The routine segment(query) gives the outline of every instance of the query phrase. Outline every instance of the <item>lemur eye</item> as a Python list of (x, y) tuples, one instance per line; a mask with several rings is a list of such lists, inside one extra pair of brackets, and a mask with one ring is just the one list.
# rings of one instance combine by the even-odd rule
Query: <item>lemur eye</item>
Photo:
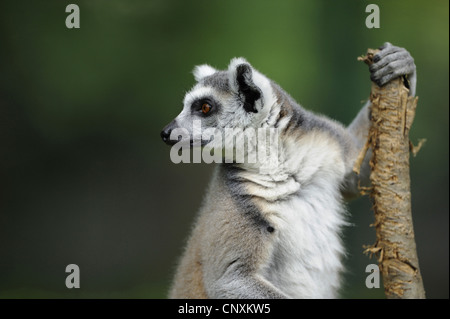
[(211, 106), (207, 103), (205, 103), (203, 104), (201, 109), (203, 114), (207, 114), (211, 109)]

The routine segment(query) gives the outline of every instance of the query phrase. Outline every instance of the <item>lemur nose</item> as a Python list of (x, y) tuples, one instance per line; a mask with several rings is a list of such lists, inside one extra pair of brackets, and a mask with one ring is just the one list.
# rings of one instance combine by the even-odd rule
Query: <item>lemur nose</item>
[(170, 139), (170, 137), (171, 129), (166, 129), (162, 130), (160, 135), (163, 141), (166, 142)]
[(161, 137), (164, 142), (169, 145), (174, 145), (176, 141), (170, 139), (170, 136), (173, 130), (178, 127), (176, 122), (174, 119), (173, 121), (168, 124), (168, 125), (164, 127), (160, 134)]

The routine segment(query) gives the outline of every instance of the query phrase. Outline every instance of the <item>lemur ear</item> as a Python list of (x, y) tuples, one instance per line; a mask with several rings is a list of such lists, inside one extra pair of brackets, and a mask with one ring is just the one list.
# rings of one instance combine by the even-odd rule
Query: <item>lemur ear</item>
[(195, 79), (197, 82), (204, 78), (204, 77), (209, 76), (217, 72), (217, 70), (210, 66), (206, 64), (202, 64), (204, 65), (199, 65), (194, 68), (193, 72)]
[(253, 80), (254, 72), (251, 66), (245, 59), (241, 58), (236, 58), (231, 61), (229, 68), (230, 77), (230, 81), (231, 87), (234, 92), (238, 93), (242, 100), (244, 109), (248, 112), (253, 112), (257, 114), (258, 110), (256, 106), (256, 102), (262, 97), (262, 93), (259, 87), (255, 85)]

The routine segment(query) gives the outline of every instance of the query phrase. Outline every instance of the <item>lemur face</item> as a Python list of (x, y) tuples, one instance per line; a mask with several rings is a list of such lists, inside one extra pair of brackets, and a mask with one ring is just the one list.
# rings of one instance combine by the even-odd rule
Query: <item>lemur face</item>
[[(258, 128), (267, 115), (271, 106), (275, 101), (269, 80), (257, 71), (243, 58), (235, 58), (230, 63), (228, 70), (222, 71), (217, 70), (208, 65), (202, 65), (195, 67), (193, 72), (197, 83), (185, 96), (183, 110), (176, 118), (163, 129), (161, 136), (164, 142), (170, 145), (180, 142), (181, 138), (191, 145), (214, 147), (220, 142), (223, 146), (223, 140), (216, 137), (225, 138), (225, 129), (239, 129), (244, 130), (249, 127)], [(184, 134), (176, 134), (175, 129), (183, 129)]]

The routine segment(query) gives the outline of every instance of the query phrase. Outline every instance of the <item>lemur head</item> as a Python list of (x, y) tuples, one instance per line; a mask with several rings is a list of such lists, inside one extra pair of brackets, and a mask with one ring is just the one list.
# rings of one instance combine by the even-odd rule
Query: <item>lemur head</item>
[(269, 79), (257, 71), (243, 58), (233, 58), (230, 63), (227, 70), (218, 70), (206, 64), (194, 67), (193, 73), (197, 84), (185, 95), (183, 109), (179, 115), (162, 130), (161, 137), (165, 143), (172, 145), (180, 141), (180, 136), (171, 133), (176, 129), (182, 129), (189, 133), (189, 141), (191, 145), (205, 145), (212, 146), (213, 138), (205, 140), (195, 131), (201, 123), (201, 130), (212, 129), (224, 136), (225, 128), (238, 128), (244, 130), (249, 127), (256, 128), (260, 127), (267, 118), (271, 108), (275, 104), (275, 99)]

